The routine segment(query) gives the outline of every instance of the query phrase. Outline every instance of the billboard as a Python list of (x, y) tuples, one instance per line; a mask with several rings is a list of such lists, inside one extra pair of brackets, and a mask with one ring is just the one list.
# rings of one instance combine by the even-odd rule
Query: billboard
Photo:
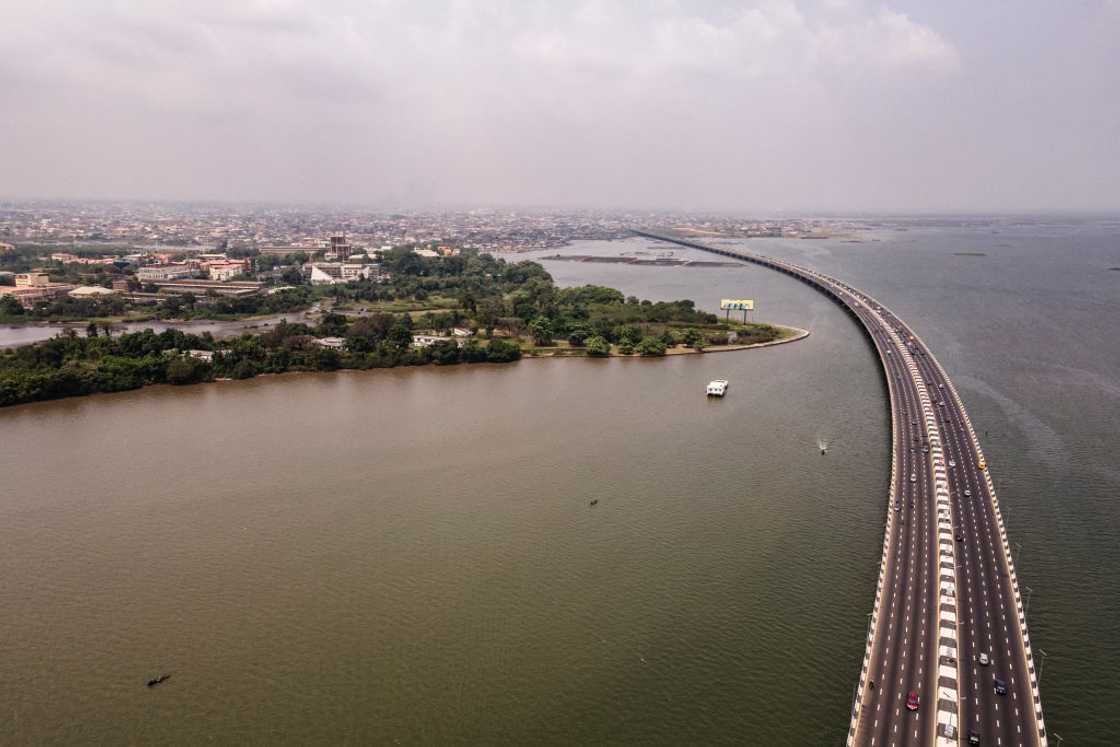
[(754, 303), (753, 299), (721, 299), (720, 306), (720, 310), (743, 310), (745, 311), (754, 309)]

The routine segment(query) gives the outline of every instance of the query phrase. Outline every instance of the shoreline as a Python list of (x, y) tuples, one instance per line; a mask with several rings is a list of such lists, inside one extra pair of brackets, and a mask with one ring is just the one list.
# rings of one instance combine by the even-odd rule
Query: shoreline
[(809, 330), (785, 325), (772, 324), (771, 326), (796, 332), (792, 336), (760, 343), (711, 347), (698, 351), (692, 348), (684, 348), (666, 352), (665, 356), (641, 356), (637, 354), (625, 355), (613, 352), (606, 356), (568, 355), (523, 355), (518, 360), (505, 362), (460, 363), (445, 367), (431, 362), (421, 366), (396, 366), (385, 368), (342, 368), (332, 371), (291, 370), (277, 373), (261, 373), (246, 379), (216, 378), (212, 380), (183, 385), (165, 383), (151, 384), (130, 389), (110, 392), (96, 392), (89, 394), (31, 401), (0, 407), (0, 414), (47, 403), (113, 396), (154, 389), (181, 389), (188, 390), (207, 385), (244, 381), (269, 377), (280, 377), (313, 374), (363, 373), (401, 369), (450, 368), (465, 366), (502, 366), (529, 360), (605, 359), (610, 358), (655, 360), (675, 356), (730, 352), (770, 347), (802, 340), (811, 334)]
[(701, 350), (685, 347), (678, 347), (667, 350), (663, 356), (642, 356), (636, 353), (630, 354), (616, 353), (612, 345), (612, 352), (602, 356), (591, 356), (584, 353), (582, 348), (571, 348), (581, 353), (577, 354), (557, 354), (553, 352), (537, 355), (523, 352), (521, 360), (553, 359), (636, 358), (655, 359), (673, 356), (690, 355), (698, 355), (738, 351), (776, 346), (801, 340), (807, 337), (811, 334), (809, 330), (787, 325), (773, 324), (767, 323), (773, 327), (785, 330), (792, 330), (795, 334), (775, 340), (763, 342), (746, 344), (732, 344), (717, 346), (708, 346)]

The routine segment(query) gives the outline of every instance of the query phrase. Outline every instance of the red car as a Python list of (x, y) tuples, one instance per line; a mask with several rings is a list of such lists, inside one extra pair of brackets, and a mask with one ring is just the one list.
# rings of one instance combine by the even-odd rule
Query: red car
[(916, 691), (911, 691), (907, 699), (906, 706), (909, 711), (917, 711), (919, 707), (919, 697)]

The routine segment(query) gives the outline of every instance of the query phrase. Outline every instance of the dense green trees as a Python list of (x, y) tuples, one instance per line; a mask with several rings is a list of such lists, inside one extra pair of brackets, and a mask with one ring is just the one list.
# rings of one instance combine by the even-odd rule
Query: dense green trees
[(635, 347), (635, 352), (644, 357), (665, 356), (668, 347), (665, 341), (657, 337), (647, 336), (640, 340)]
[(11, 317), (21, 317), (24, 313), (24, 309), (17, 299), (8, 295), (0, 296), (0, 317), (10, 316)]
[(553, 332), (552, 325), (549, 319), (543, 316), (538, 316), (529, 324), (529, 331), (535, 345), (542, 346), (552, 345)]
[(180, 385), (197, 383), (211, 378), (212, 372), (210, 364), (192, 357), (180, 355), (173, 358), (166, 365), (166, 378), (168, 383)]
[(597, 357), (610, 355), (611, 349), (611, 345), (609, 341), (603, 337), (598, 335), (590, 337), (586, 342), (586, 351), (588, 355)]
[(0, 352), (0, 405), (4, 405), (100, 392), (119, 391), (171, 380), (172, 375), (180, 383), (208, 378), (208, 366), (202, 361), (178, 364), (182, 357), (178, 351), (211, 348), (214, 340), (207, 335), (198, 336), (170, 330), (157, 334), (149, 330), (113, 338), (105, 336), (80, 336), (69, 330), (47, 341)]

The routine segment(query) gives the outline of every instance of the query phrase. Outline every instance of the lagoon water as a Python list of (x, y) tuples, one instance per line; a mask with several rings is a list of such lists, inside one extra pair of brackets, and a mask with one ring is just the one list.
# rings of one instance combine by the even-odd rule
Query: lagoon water
[[(0, 624), (5, 632), (0, 696), (5, 708), (3, 743), (663, 743), (830, 744), (842, 741), (874, 588), (885, 510), (889, 433), (884, 391), (871, 350), (851, 321), (833, 304), (789, 278), (755, 267), (688, 268), (546, 262), (559, 283), (603, 283), (646, 298), (691, 298), (712, 309), (721, 297), (754, 297), (760, 318), (811, 329), (804, 341), (762, 350), (656, 360), (528, 360), (515, 364), (273, 377), (179, 389), (165, 388), (1, 409)], [(1014, 542), (1021, 542), (1020, 578), (1034, 589), (1029, 616), (1035, 645), (1047, 651), (1041, 687), (1048, 726), (1073, 744), (1108, 744), (1120, 728), (1113, 704), (1120, 701), (1120, 552), (1116, 545), (1120, 403), (1120, 272), (1120, 229), (1114, 222), (891, 221), (862, 242), (758, 240), (745, 245), (830, 272), (873, 294), (916, 326), (953, 377), (982, 436)], [(572, 254), (670, 251), (644, 239), (566, 248)], [(708, 402), (702, 388), (716, 376), (732, 380), (727, 398)], [(170, 671), (168, 683), (148, 690), (146, 679)]]

